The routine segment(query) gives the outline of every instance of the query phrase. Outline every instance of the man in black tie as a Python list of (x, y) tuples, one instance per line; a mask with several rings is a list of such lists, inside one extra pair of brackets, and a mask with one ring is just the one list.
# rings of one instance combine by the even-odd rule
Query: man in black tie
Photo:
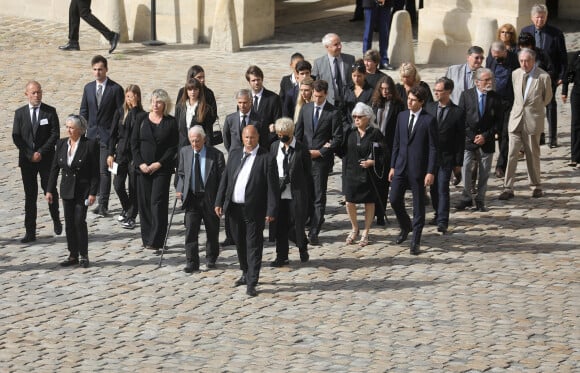
[(343, 120), (339, 110), (327, 101), (328, 82), (322, 80), (318, 80), (313, 83), (313, 90), (312, 101), (304, 105), (301, 110), (297, 121), (295, 131), (296, 139), (309, 149), (312, 162), (312, 177), (311, 204), (309, 240), (311, 245), (319, 245), (318, 237), (323, 223), (326, 205), (328, 177), (334, 163), (334, 154), (337, 149), (342, 146), (343, 136)]
[(185, 211), (185, 224), (186, 228), (185, 241), (186, 262), (185, 273), (191, 273), (200, 269), (198, 237), (202, 220), (207, 234), (206, 249), (206, 264), (208, 269), (216, 268), (216, 261), (219, 254), (219, 220), (214, 211), (214, 207), (217, 192), (225, 166), (225, 161), (223, 153), (213, 147), (204, 146), (206, 135), (201, 126), (197, 125), (190, 128), (188, 135), (191, 146), (184, 146), (180, 151), (180, 158), (177, 177), (176, 197), (182, 200), (182, 207)]
[(245, 76), (250, 86), (252, 94), (252, 111), (256, 112), (259, 115), (261, 123), (268, 128), (268, 139), (260, 138), (262, 144), (267, 147), (274, 141), (276, 137), (274, 127), (274, 122), (282, 116), (282, 102), (279, 95), (265, 88), (263, 84), (264, 76), (263, 72), (258, 66), (252, 65), (247, 70)]
[(100, 167), (99, 200), (99, 205), (92, 211), (101, 216), (106, 216), (108, 213), (108, 207), (111, 184), (111, 175), (108, 169), (107, 161), (108, 153), (108, 146), (113, 119), (115, 112), (124, 104), (124, 92), (121, 86), (111, 79), (107, 77), (108, 67), (107, 59), (100, 55), (96, 55), (91, 61), (92, 70), (95, 80), (85, 85), (80, 108), (80, 115), (84, 117), (88, 123), (88, 127), (86, 135), (87, 138), (97, 140), (100, 146), (99, 167)]
[(219, 218), (224, 212), (230, 222), (231, 231), (235, 242), (242, 275), (235, 283), (235, 286), (247, 285), (247, 295), (252, 296), (257, 296), (256, 287), (258, 283), (262, 261), (263, 245), (263, 231), (266, 223), (272, 222), (277, 213), (279, 194), (279, 182), (276, 162), (267, 149), (259, 145), (259, 136), (257, 128), (252, 125), (247, 125), (243, 131), (244, 147), (236, 149), (229, 153), (228, 162), (219, 187), (215, 204), (215, 212)]
[(453, 103), (450, 98), (454, 85), (451, 79), (443, 77), (436, 80), (434, 91), (437, 102), (428, 103), (425, 107), (425, 111), (437, 119), (438, 135), (438, 150), (437, 154), (438, 164), (434, 182), (430, 189), (432, 205), (436, 216), (430, 221), (430, 225), (436, 225), (439, 232), (444, 234), (448, 231), (450, 204), (450, 192), (449, 188), (451, 173), (459, 174), (463, 165), (465, 134), (465, 118), (463, 110)]
[[(235, 149), (243, 147), (242, 136), (242, 131), (245, 126), (249, 125), (253, 125), (258, 129), (260, 136), (260, 144), (263, 146), (268, 146), (268, 126), (261, 121), (258, 113), (253, 108), (253, 104), (251, 91), (247, 89), (241, 89), (236, 93), (235, 97), (237, 105), (237, 111), (227, 115), (224, 122), (223, 131), (224, 146), (227, 151), (230, 152)], [(266, 139), (262, 142), (262, 137)]]
[[(41, 188), (45, 194), (55, 151), (55, 145), (59, 137), (59, 119), (55, 108), (42, 102), (42, 87), (37, 81), (29, 81), (26, 86), (25, 94), (28, 100), (28, 104), (16, 110), (14, 118), (12, 135), (14, 144), (19, 148), (19, 165), (21, 172), (25, 195), (25, 223), (26, 235), (21, 239), (22, 243), (32, 242), (36, 240), (36, 229), (38, 186), (38, 175), (40, 175)], [(50, 214), (54, 224), (54, 233), (58, 235), (62, 234), (62, 226), (59, 216), (58, 194), (56, 194), (53, 203), (49, 205)]]

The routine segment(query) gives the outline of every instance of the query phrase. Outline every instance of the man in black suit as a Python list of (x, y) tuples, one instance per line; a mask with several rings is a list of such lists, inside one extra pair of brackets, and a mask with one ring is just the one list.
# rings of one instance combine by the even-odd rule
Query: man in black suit
[[(438, 136), (436, 119), (425, 111), (422, 108), (428, 96), (428, 92), (424, 87), (417, 85), (410, 89), (407, 101), (408, 110), (401, 112), (398, 117), (391, 160), (391, 167), (388, 178), (391, 183), (390, 201), (397, 218), (400, 228), (400, 232), (395, 242), (399, 244), (406, 240), (412, 228), (413, 234), (410, 249), (411, 255), (418, 255), (420, 251), (420, 242), (425, 220), (425, 187), (433, 185), (437, 162), (437, 142)], [(413, 197), (413, 218), (412, 222), (405, 208), (404, 194), (407, 189), (411, 189)]]
[[(12, 135), (13, 141), (19, 150), (19, 165), (21, 172), (25, 195), (25, 223), (26, 235), (21, 239), (22, 243), (32, 242), (36, 240), (36, 229), (38, 186), (38, 175), (40, 175), (41, 186), (45, 194), (55, 151), (55, 145), (60, 135), (59, 124), (59, 119), (55, 108), (46, 104), (42, 103), (42, 87), (37, 81), (29, 81), (26, 86), (25, 94), (28, 100), (28, 104), (16, 110), (14, 118)], [(62, 232), (62, 226), (59, 216), (58, 194), (55, 194), (55, 203), (49, 204), (49, 211), (54, 224), (54, 232), (59, 236)]]
[(108, 169), (106, 160), (108, 155), (108, 145), (113, 118), (115, 113), (124, 104), (124, 92), (121, 86), (107, 77), (108, 68), (107, 59), (100, 55), (96, 55), (91, 61), (92, 70), (95, 80), (85, 85), (80, 108), (80, 115), (84, 117), (88, 123), (88, 130), (86, 136), (90, 139), (95, 139), (100, 145), (99, 165), (100, 169), (99, 204), (92, 212), (102, 216), (108, 215), (108, 205), (111, 186), (111, 175)]
[(289, 252), (289, 240), (295, 242), (299, 250), (301, 262), (307, 262), (309, 258), (307, 246), (308, 242), (305, 232), (305, 227), (308, 211), (310, 177), (311, 173), (312, 163), (309, 150), (295, 138), (294, 133), (295, 126), (291, 118), (284, 117), (276, 120), (275, 127), (279, 140), (273, 143), (270, 150), (272, 157), (276, 159), (278, 176), (280, 181), (280, 198), (278, 212), (275, 222), (276, 226), (276, 258), (270, 265), (274, 267), (281, 267), (289, 264), (288, 256)]
[(93, 15), (90, 8), (91, 0), (71, 0), (69, 8), (69, 40), (67, 44), (58, 47), (60, 50), (69, 51), (80, 51), (79, 40), (80, 17), (81, 18), (98, 31), (109, 41), (110, 44), (109, 55), (116, 49), (120, 38), (120, 34), (110, 30), (97, 18)]
[(283, 105), (282, 110), (283, 116), (286, 117), (294, 118), (295, 110), (299, 93), (300, 95), (300, 85), (305, 78), (309, 77), (316, 78), (311, 76), (312, 66), (308, 61), (302, 60), (304, 61), (299, 61), (296, 65), (296, 82), (298, 83), (287, 90), (282, 101)]
[(252, 297), (257, 295), (256, 288), (262, 261), (263, 243), (263, 231), (266, 223), (274, 221), (277, 211), (279, 195), (279, 184), (275, 159), (271, 157), (268, 149), (258, 145), (259, 135), (257, 128), (252, 125), (247, 125), (243, 131), (244, 149), (234, 149), (229, 155), (228, 162), (219, 187), (215, 204), (215, 212), (220, 218), (224, 211), (229, 220), (242, 272), (242, 276), (235, 282), (235, 286), (247, 285), (247, 294)]
[(447, 231), (449, 222), (450, 200), (450, 193), (449, 186), (452, 171), (457, 175), (461, 170), (463, 164), (465, 135), (465, 118), (463, 110), (453, 103), (450, 98), (454, 85), (451, 79), (444, 77), (437, 79), (434, 88), (435, 95), (437, 102), (428, 103), (425, 107), (425, 111), (437, 119), (438, 135), (438, 151), (437, 155), (438, 165), (434, 182), (430, 189), (431, 200), (435, 215), (430, 224), (437, 226), (438, 231), (445, 235)]
[(222, 128), (225, 149), (229, 152), (235, 149), (243, 148), (242, 136), (241, 136), (243, 128), (248, 125), (252, 125), (256, 127), (260, 135), (260, 143), (263, 147), (267, 147), (269, 145), (267, 141), (269, 134), (268, 126), (261, 121), (259, 114), (252, 109), (252, 96), (250, 90), (246, 89), (241, 89), (236, 93), (237, 111), (226, 116), (224, 123), (223, 130)]
[(274, 122), (282, 116), (282, 102), (279, 95), (263, 87), (263, 82), (264, 76), (263, 72), (258, 66), (252, 65), (247, 70), (245, 75), (251, 89), (252, 95), (252, 110), (258, 114), (263, 125), (267, 126), (269, 132), (267, 139), (260, 139), (265, 146), (269, 146), (276, 138), (274, 127)]
[(546, 109), (546, 113), (549, 125), (550, 148), (554, 148), (558, 146), (557, 141), (557, 115), (556, 96), (555, 92), (558, 86), (563, 83), (567, 73), (567, 53), (564, 36), (561, 30), (551, 25), (547, 24), (548, 14), (548, 8), (543, 4), (535, 4), (531, 10), (531, 19), (533, 24), (523, 28), (521, 32), (526, 32), (534, 35), (536, 41), (535, 46), (541, 49), (548, 55), (553, 67), (553, 72), (550, 77), (552, 82), (552, 99)]
[(295, 131), (296, 139), (305, 145), (309, 149), (312, 162), (312, 179), (310, 224), (309, 240), (312, 245), (319, 245), (318, 237), (323, 223), (326, 205), (328, 176), (332, 169), (334, 162), (334, 154), (337, 149), (342, 146), (343, 136), (343, 121), (339, 110), (327, 101), (328, 82), (321, 80), (317, 80), (313, 84), (312, 102), (305, 104), (302, 108), (297, 121)]
[(200, 269), (198, 237), (202, 220), (204, 224), (207, 236), (206, 247), (206, 264), (208, 269), (216, 268), (216, 261), (219, 254), (219, 220), (214, 211), (214, 207), (217, 192), (225, 166), (225, 159), (223, 153), (213, 147), (204, 145), (206, 134), (201, 126), (197, 125), (189, 128), (188, 135), (191, 145), (180, 148), (177, 178), (176, 196), (182, 201), (182, 207), (185, 211), (185, 224), (186, 228), (185, 241), (186, 262), (185, 273), (191, 273)]
[(472, 177), (471, 165), (474, 159), (478, 161), (479, 178), (475, 200), (476, 205), (475, 210), (483, 212), (487, 211), (485, 204), (485, 195), (495, 147), (495, 135), (503, 120), (503, 110), (502, 101), (498, 94), (493, 90), (494, 76), (492, 71), (487, 68), (479, 68), (475, 75), (475, 87), (464, 91), (461, 96), (459, 106), (465, 113), (465, 147), (462, 173), (464, 187), (461, 200), (456, 206), (457, 210), (462, 210), (473, 205), (471, 189), (468, 185)]
[(291, 74), (283, 76), (280, 82), (280, 87), (279, 94), (281, 102), (284, 103), (285, 99), (286, 92), (295, 88), (298, 84), (298, 77), (296, 69), (297, 64), (301, 61), (304, 61), (304, 57), (300, 52), (296, 52), (292, 54), (290, 61)]

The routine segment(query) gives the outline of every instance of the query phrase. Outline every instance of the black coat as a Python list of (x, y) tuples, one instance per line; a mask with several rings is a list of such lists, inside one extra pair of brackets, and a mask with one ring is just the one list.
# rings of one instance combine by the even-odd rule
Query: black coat
[[(343, 141), (343, 122), (341, 113), (332, 104), (325, 102), (319, 117), (317, 130), (314, 132), (313, 124), (313, 120), (315, 108), (314, 102), (310, 102), (303, 106), (298, 118), (295, 129), (295, 135), (298, 141), (302, 142), (308, 150), (319, 150), (323, 158), (329, 162), (334, 159), (334, 153), (341, 148)], [(330, 143), (330, 147), (324, 146), (328, 142)]]
[(149, 165), (155, 162), (160, 162), (162, 166), (156, 173), (159, 174), (170, 174), (174, 172), (176, 158), (178, 145), (178, 130), (176, 121), (174, 117), (168, 115), (163, 117), (159, 125), (155, 125), (149, 120), (148, 116), (144, 116), (143, 120), (135, 124), (132, 134), (131, 145), (134, 164), (138, 172), (140, 172), (139, 165), (144, 163)]
[[(442, 122), (437, 124), (438, 132), (438, 152), (437, 150), (438, 164), (441, 167), (454, 167), (463, 165), (465, 140), (465, 116), (462, 109), (450, 101), (447, 107), (445, 116), (443, 117)], [(437, 115), (438, 102), (434, 102), (426, 105), (424, 110), (436, 119)]]
[[(485, 102), (485, 110), (484, 114), (480, 119), (479, 110), (479, 102), (477, 88), (475, 87), (462, 92), (458, 106), (465, 112), (465, 150), (477, 150), (480, 146), (485, 153), (493, 153), (495, 150), (495, 135), (501, 127), (503, 122), (503, 108), (501, 99), (497, 93), (493, 91), (487, 92), (487, 96)], [(481, 146), (473, 143), (475, 136), (481, 134), (485, 139), (485, 143)]]
[[(241, 120), (240, 117), (240, 112), (237, 111), (226, 116), (222, 130), (223, 134), (224, 146), (227, 151), (230, 152), (235, 149), (238, 149), (244, 147), (241, 140), (240, 125)], [(268, 126), (261, 122), (259, 115), (252, 110), (251, 110), (248, 117), (246, 118), (247, 122), (246, 125), (254, 125), (258, 130), (260, 139), (259, 142), (261, 146), (268, 148), (270, 143)]]
[(124, 113), (124, 109), (120, 108), (116, 113), (114, 118), (110, 136), (108, 149), (109, 155), (115, 157), (115, 161), (119, 164), (126, 164), (130, 163), (132, 159), (131, 146), (131, 138), (132, 130), (136, 122), (140, 123), (146, 114), (142, 109), (134, 108), (128, 112), (127, 116), (123, 119)]
[(185, 103), (181, 103), (176, 106), (175, 115), (179, 130), (179, 147), (189, 145), (188, 132), (191, 127), (195, 125), (198, 125), (202, 126), (206, 134), (206, 145), (212, 145), (211, 141), (213, 130), (213, 125), (217, 118), (213, 108), (207, 102), (204, 118), (202, 122), (198, 121), (200, 108), (198, 105), (195, 115), (191, 118), (191, 123), (186, 123), (187, 113), (187, 108)]

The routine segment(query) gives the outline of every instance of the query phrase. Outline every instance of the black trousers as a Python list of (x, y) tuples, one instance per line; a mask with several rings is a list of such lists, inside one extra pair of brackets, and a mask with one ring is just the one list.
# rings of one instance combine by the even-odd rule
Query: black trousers
[(80, 197), (75, 199), (67, 199), (63, 200), (63, 204), (65, 223), (65, 230), (68, 249), (71, 257), (78, 258), (79, 254), (84, 257), (88, 257), (88, 230), (86, 221), (87, 207), (85, 204), (85, 198)]
[(571, 109), (571, 161), (575, 162), (580, 163), (580, 87), (574, 86), (571, 93), (570, 97)]
[(257, 221), (245, 213), (245, 206), (243, 205), (232, 203), (228, 213), (229, 222), (232, 235), (235, 242), (238, 258), (242, 272), (246, 275), (247, 285), (257, 285), (262, 262), (263, 246), (263, 233), (265, 226), (265, 217)]
[[(38, 175), (40, 175), (40, 181), (41, 187), (45, 195), (50, 172), (50, 162), (41, 165), (28, 167), (21, 167), (21, 172), (25, 196), (25, 224), (26, 234), (29, 235), (36, 236), (37, 203), (38, 195)], [(53, 193), (53, 203), (48, 205), (51, 217), (53, 221), (59, 221), (59, 211), (58, 192)]]
[(333, 166), (333, 159), (325, 159), (320, 158), (312, 160), (312, 176), (313, 190), (311, 194), (312, 201), (309, 205), (313, 208), (310, 215), (310, 236), (318, 236), (320, 231), (325, 212), (327, 199), (327, 190), (328, 178)]
[(546, 116), (548, 121), (549, 129), (550, 144), (557, 144), (557, 109), (556, 98), (557, 80), (552, 80), (552, 92), (553, 94), (552, 99), (546, 107)]
[(108, 170), (108, 166), (106, 161), (108, 156), (108, 147), (100, 142), (99, 154), (99, 158), (100, 180), (99, 186), (98, 205), (108, 209), (108, 205), (109, 201), (111, 186), (111, 174)]
[[(113, 184), (116, 193), (119, 198), (123, 210), (127, 212), (126, 216), (129, 218), (135, 219), (138, 212), (138, 204), (136, 188), (136, 171), (132, 163), (122, 163), (118, 165), (117, 174), (114, 179)], [(128, 178), (128, 193), (126, 186), (126, 181)]]
[(300, 252), (307, 252), (307, 239), (304, 228), (304, 220), (302, 220), (302, 224), (296, 220), (296, 213), (292, 207), (292, 200), (288, 199), (279, 199), (278, 213), (275, 222), (276, 227), (275, 231), (276, 249), (276, 258), (284, 260), (288, 259), (289, 251), (289, 241), (295, 242)]
[(80, 20), (81, 18), (91, 26), (101, 33), (107, 40), (111, 40), (115, 34), (110, 30), (97, 18), (93, 15), (90, 8), (91, 4), (91, 0), (71, 0), (69, 8), (69, 41), (78, 43), (79, 37)]
[[(421, 239), (422, 232), (425, 222), (425, 188), (423, 180), (411, 180), (408, 175), (395, 175), (392, 180), (391, 184), (390, 199), (391, 205), (396, 215), (401, 229), (413, 231), (413, 242), (419, 244)], [(413, 198), (413, 219), (412, 224), (410, 218), (405, 208), (405, 202), (404, 197), (406, 189), (411, 189)]]
[(202, 221), (205, 227), (207, 238), (205, 249), (206, 249), (206, 258), (207, 262), (215, 263), (219, 254), (219, 229), (220, 221), (214, 210), (213, 205), (204, 194), (196, 195), (190, 191), (186, 199), (185, 210), (185, 243), (186, 259), (188, 263), (193, 263), (195, 267), (200, 265), (199, 254), (199, 234)]
[(145, 175), (139, 173), (137, 177), (137, 189), (139, 212), (140, 224), (142, 241), (144, 246), (151, 246), (158, 249), (162, 248), (167, 231), (168, 216), (169, 191), (171, 176), (170, 174), (161, 174)]

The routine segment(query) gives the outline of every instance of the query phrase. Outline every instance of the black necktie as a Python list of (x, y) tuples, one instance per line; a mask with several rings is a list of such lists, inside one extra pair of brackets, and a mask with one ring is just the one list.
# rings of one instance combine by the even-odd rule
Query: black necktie
[(446, 107), (439, 107), (439, 111), (437, 119), (438, 124), (440, 124), (442, 122), (444, 114)]
[(102, 84), (99, 84), (97, 90), (96, 97), (97, 103), (97, 107), (99, 107), (101, 103), (103, 92), (103, 88)]
[(313, 119), (313, 128), (314, 132), (315, 132), (318, 126), (319, 117), (320, 113), (320, 108), (318, 105), (315, 109), (315, 113)]
[(195, 173), (194, 177), (195, 179), (195, 193), (201, 193), (204, 187), (203, 185), (203, 181), (201, 173), (200, 155), (197, 151), (195, 154), (195, 167), (194, 165)]
[(283, 167), (284, 177), (288, 176), (289, 170), (289, 160), (290, 148), (289, 146), (287, 150), (284, 145), (283, 147), (281, 148), (284, 155), (282, 166), (283, 164)]
[(237, 179), (242, 168), (247, 159), (251, 154), (252, 153), (244, 152), (240, 163), (236, 169), (234, 173), (234, 186), (237, 181)]
[(242, 142), (243, 144), (243, 139), (242, 134), (244, 127), (247, 125), (246, 120), (246, 114), (243, 114), (242, 117), (242, 119), (240, 123), (240, 130), (239, 128), (240, 135), (240, 139)]
[(256, 112), (258, 112), (259, 97), (256, 94), (254, 97), (253, 108), (253, 110)]
[(338, 62), (338, 58), (334, 58), (335, 79), (338, 91), (337, 97), (342, 97), (343, 85), (340, 68)]
[(413, 125), (415, 116), (414, 114), (411, 114), (410, 120), (408, 126), (408, 135), (410, 138), (413, 129)]
[(37, 113), (36, 113), (38, 108), (36, 107), (34, 107), (32, 108), (33, 112), (32, 117), (32, 122), (33, 136), (35, 136), (37, 131), (38, 125)]

